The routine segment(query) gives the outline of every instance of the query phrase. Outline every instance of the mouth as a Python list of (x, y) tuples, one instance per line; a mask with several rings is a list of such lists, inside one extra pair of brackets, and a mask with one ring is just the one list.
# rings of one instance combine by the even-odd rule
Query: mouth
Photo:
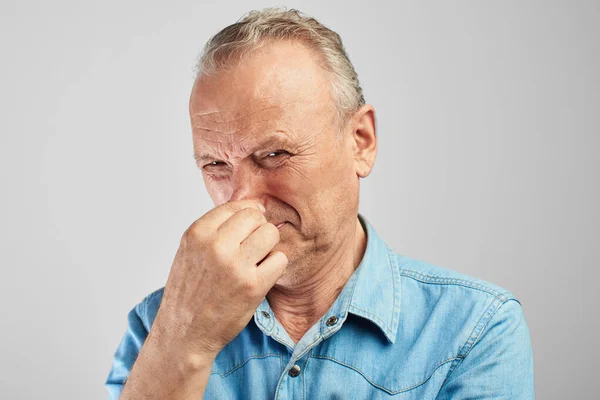
[(279, 229), (281, 229), (286, 223), (287, 222), (283, 222), (278, 224), (275, 226)]

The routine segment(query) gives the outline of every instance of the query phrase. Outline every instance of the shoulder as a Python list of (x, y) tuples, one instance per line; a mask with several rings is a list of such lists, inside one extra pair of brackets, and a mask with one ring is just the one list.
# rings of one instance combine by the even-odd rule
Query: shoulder
[(464, 297), (481, 298), (493, 298), (499, 301), (504, 302), (511, 299), (518, 301), (513, 293), (509, 290), (486, 280), (455, 271), (455, 270), (421, 260), (393, 253), (401, 276), (404, 281), (412, 281), (421, 290), (434, 290), (438, 292), (449, 291), (460, 292)]
[(420, 337), (429, 335), (432, 343), (438, 343), (442, 348), (451, 349), (453, 354), (460, 359), (470, 352), (484, 337), (493, 342), (493, 337), (502, 337), (507, 344), (519, 335), (521, 343), (526, 344), (527, 330), (521, 303), (511, 291), (494, 283), (421, 260), (411, 258), (393, 253), (396, 259), (401, 281), (401, 320), (410, 321), (410, 325), (401, 323), (402, 334), (408, 338), (412, 337), (417, 342)]
[(532, 344), (522, 305), (512, 292), (494, 283), (420, 260), (412, 259), (394, 253), (400, 273), (404, 318), (411, 323), (401, 325), (401, 333), (406, 340), (418, 347), (421, 340), (427, 343), (419, 350), (419, 354), (429, 354), (437, 363), (452, 359), (439, 396), (444, 398), (471, 397), (484, 392), (494, 393), (505, 398), (533, 398), (534, 389)]

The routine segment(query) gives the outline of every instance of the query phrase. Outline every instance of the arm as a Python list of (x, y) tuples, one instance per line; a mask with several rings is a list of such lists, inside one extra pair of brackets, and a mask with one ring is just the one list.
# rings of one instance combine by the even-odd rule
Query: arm
[(513, 298), (502, 304), (490, 318), (476, 342), (466, 352), (463, 360), (450, 372), (437, 397), (438, 400), (453, 399), (510, 399), (527, 400), (534, 399), (534, 387), (533, 358), (530, 335), (520, 303)]
[(169, 345), (163, 329), (155, 322), (149, 334), (145, 327), (140, 314), (144, 303), (140, 303), (128, 313), (128, 328), (115, 354), (110, 372), (105, 384), (109, 392), (110, 400), (125, 399), (202, 399), (210, 374), (213, 359), (206, 357), (192, 359), (187, 357), (183, 347), (175, 344)]
[(208, 382), (213, 363), (218, 353), (245, 328), (260, 303), (270, 289), (285, 272), (288, 260), (284, 253), (272, 250), (280, 239), (278, 227), (266, 221), (264, 205), (254, 200), (241, 200), (221, 204), (198, 219), (184, 232), (166, 283), (157, 314), (152, 323), (144, 325), (143, 317), (148, 297), (129, 313), (129, 327), (118, 348), (106, 384), (112, 399), (174, 399), (197, 399), (202, 397)]

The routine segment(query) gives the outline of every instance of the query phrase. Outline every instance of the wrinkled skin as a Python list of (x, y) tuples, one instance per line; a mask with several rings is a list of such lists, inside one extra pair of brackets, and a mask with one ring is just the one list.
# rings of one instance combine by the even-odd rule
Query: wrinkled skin
[(256, 199), (265, 206), (267, 221), (276, 225), (285, 222), (280, 228), (280, 240), (273, 250), (284, 252), (289, 261), (286, 271), (269, 294), (270, 304), (284, 325), (288, 314), (288, 330), (295, 331), (296, 338), (329, 307), (360, 261), (366, 243), (364, 233), (357, 218), (359, 189), (359, 179), (367, 176), (373, 167), (377, 149), (374, 108), (369, 105), (361, 106), (342, 127), (335, 117), (334, 100), (330, 92), (330, 73), (319, 66), (319, 59), (311, 50), (298, 42), (269, 42), (247, 58), (216, 74), (196, 79), (190, 98), (190, 115), (195, 156), (209, 194), (217, 206), (229, 201)]

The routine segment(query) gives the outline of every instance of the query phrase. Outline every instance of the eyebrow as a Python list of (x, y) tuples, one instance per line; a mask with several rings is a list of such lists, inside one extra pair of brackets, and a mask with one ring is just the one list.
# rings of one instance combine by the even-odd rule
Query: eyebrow
[(216, 158), (210, 155), (206, 154), (198, 154), (194, 153), (193, 156), (197, 163), (203, 163), (207, 161), (210, 159)]
[[(290, 147), (292, 144), (289, 139), (284, 136), (276, 134), (272, 134), (265, 137), (260, 143), (256, 145), (254, 150), (249, 154), (251, 154), (262, 148), (271, 147), (283, 146), (284, 147)], [(194, 153), (193, 158), (199, 163), (205, 162), (209, 160), (212, 160), (220, 158), (208, 153)]]

